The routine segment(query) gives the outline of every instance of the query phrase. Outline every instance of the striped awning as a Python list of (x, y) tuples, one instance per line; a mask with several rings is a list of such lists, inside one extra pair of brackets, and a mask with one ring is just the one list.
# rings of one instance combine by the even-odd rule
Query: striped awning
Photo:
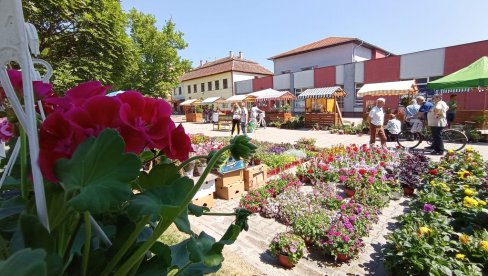
[(211, 97), (209, 98), (208, 98), (204, 100), (200, 103), (198, 104), (202, 105), (206, 105), (218, 103), (222, 102), (225, 100), (221, 97)]
[(251, 101), (255, 101), (256, 97), (252, 95), (248, 94), (244, 94), (246, 95), (235, 95), (230, 97), (223, 102), (234, 102)]
[(344, 96), (346, 95), (346, 93), (342, 88), (338, 86), (333, 87), (313, 88), (305, 90), (305, 91), (298, 96), (299, 99), (318, 98), (328, 98)]
[(417, 94), (418, 90), (414, 80), (408, 80), (406, 81), (388, 82), (380, 83), (376, 83), (366, 84), (357, 92), (357, 96), (361, 97), (369, 95), (372, 96), (395, 96), (411, 94)]
[(187, 100), (181, 103), (180, 106), (188, 106), (195, 105), (199, 103), (199, 100), (197, 99), (190, 99), (188, 100)]
[(255, 96), (257, 101), (278, 100), (295, 100), (296, 98), (293, 94), (288, 91), (280, 91), (272, 89), (267, 89), (259, 91), (258, 91), (248, 94)]

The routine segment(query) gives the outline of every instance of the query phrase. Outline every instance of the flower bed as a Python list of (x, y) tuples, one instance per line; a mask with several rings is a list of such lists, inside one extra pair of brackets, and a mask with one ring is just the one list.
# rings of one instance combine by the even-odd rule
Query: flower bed
[(399, 271), (405, 274), (412, 275), (428, 274), (435, 275), (480, 275), (488, 270), (488, 218), (486, 204), (488, 195), (486, 183), (486, 174), (487, 166), (479, 154), (469, 147), (463, 152), (450, 152), (439, 162), (430, 164), (428, 171), (424, 176), (424, 184), (417, 193), (417, 197), (410, 205), (411, 212), (404, 215), (399, 219), (401, 227), (388, 236), (388, 246), (384, 252), (385, 258), (385, 265), (394, 274)]

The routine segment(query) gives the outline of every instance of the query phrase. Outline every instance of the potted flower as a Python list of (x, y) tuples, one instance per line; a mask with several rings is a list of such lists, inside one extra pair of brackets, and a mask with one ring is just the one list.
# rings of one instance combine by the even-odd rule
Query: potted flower
[(342, 262), (349, 260), (352, 257), (358, 254), (364, 244), (355, 230), (353, 224), (349, 222), (345, 222), (341, 220), (336, 220), (328, 227), (326, 227), (322, 237), (319, 241), (318, 244), (324, 253), (334, 257), (337, 261)]
[(428, 164), (428, 159), (424, 156), (420, 154), (406, 154), (401, 158), (400, 165), (400, 169), (399, 176), (400, 184), (404, 190), (404, 196), (412, 196), (415, 190), (422, 181), (422, 175), (427, 172)]
[(296, 217), (296, 219), (292, 221), (292, 228), (294, 233), (302, 237), (307, 245), (313, 244), (319, 237), (322, 231), (322, 228), (329, 224), (330, 220), (324, 211), (319, 213), (306, 213), (303, 215)]
[(206, 160), (202, 159), (198, 159), (197, 161), (196, 159), (196, 164), (197, 170), (199, 175), (202, 175), (204, 170), (206, 169), (207, 165)]
[(288, 232), (283, 232), (276, 235), (272, 240), (269, 246), (269, 249), (272, 255), (273, 256), (278, 258), (278, 260), (284, 267), (291, 268), (303, 257), (305, 248), (305, 244), (303, 239), (299, 236), (295, 234)]

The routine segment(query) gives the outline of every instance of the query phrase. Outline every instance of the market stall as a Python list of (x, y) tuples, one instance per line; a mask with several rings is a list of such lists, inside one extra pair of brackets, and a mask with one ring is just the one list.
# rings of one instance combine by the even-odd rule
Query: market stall
[(196, 99), (190, 99), (181, 103), (180, 106), (183, 107), (185, 113), (186, 121), (189, 122), (202, 122), (203, 118), (202, 114), (203, 113), (197, 112), (196, 107), (200, 102), (200, 100)]
[(200, 105), (204, 105), (208, 107), (209, 113), (208, 112), (209, 117), (207, 121), (211, 121), (216, 124), (219, 120), (220, 108), (216, 106), (223, 103), (225, 99), (221, 97), (211, 97), (204, 100), (200, 103)]
[(399, 97), (406, 95), (410, 98), (413, 98), (416, 93), (417, 95), (418, 89), (414, 80), (407, 80), (405, 81), (375, 83), (365, 84), (357, 93), (357, 97), (363, 97), (363, 107), (364, 113), (363, 118), (365, 118), (370, 109), (376, 104), (376, 99), (382, 97), (386, 99), (385, 106), (387, 115), (385, 117), (385, 124), (388, 120), (389, 113), (396, 113), (399, 120), (403, 120), (404, 116), (404, 107), (399, 107)]
[(258, 91), (248, 94), (255, 96), (257, 104), (259, 108), (266, 112), (266, 117), (269, 122), (286, 122), (290, 120), (292, 116), (290, 111), (291, 101), (297, 99), (294, 95), (288, 91), (280, 91), (272, 89), (266, 89), (264, 90)]
[(458, 106), (454, 122), (457, 123), (462, 123), (466, 121), (473, 121), (477, 122), (477, 127), (484, 129), (488, 128), (488, 114), (487, 107), (488, 95), (488, 57), (484, 56), (473, 63), (455, 72), (437, 80), (428, 83), (427, 87), (434, 90), (438, 93), (447, 95), (442, 98), (447, 102), (452, 94), (457, 95), (456, 100)]
[(317, 125), (335, 125), (342, 124), (342, 114), (338, 102), (338, 98), (346, 96), (346, 92), (340, 86), (328, 87), (308, 89), (299, 95), (298, 99), (305, 99), (305, 117), (304, 115), (305, 126), (309, 127)]

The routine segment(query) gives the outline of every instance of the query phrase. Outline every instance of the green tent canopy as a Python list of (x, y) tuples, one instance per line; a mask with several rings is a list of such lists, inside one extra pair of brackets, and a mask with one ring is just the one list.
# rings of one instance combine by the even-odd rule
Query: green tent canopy
[(483, 87), (488, 87), (488, 57), (484, 56), (468, 66), (448, 75), (443, 77), (439, 79), (428, 83), (427, 88), (435, 90), (436, 89), (468, 88)]

